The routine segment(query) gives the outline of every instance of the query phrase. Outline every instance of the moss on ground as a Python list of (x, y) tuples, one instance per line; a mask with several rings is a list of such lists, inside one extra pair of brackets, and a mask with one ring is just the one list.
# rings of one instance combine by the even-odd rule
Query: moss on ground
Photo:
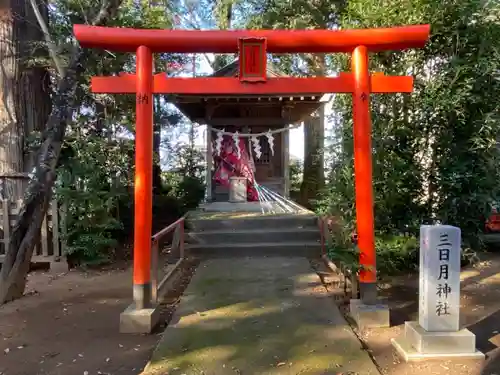
[(267, 375), (290, 374), (305, 374), (316, 375), (335, 374), (356, 370), (359, 375), (377, 374), (377, 370), (330, 298), (314, 291), (320, 280), (310, 269), (307, 260), (282, 258), (214, 260), (200, 265), (184, 296), (171, 326), (167, 328), (144, 375), (163, 374), (202, 374), (207, 375), (260, 374)]

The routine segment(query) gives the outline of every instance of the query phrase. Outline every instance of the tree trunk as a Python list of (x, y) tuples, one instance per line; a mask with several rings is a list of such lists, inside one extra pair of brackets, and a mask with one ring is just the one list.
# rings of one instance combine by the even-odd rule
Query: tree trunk
[(324, 104), (318, 110), (316, 114), (312, 115), (308, 120), (304, 122), (304, 156), (303, 179), (300, 188), (300, 204), (307, 208), (312, 208), (314, 200), (318, 198), (320, 192), (324, 186), (324, 119), (325, 115)]
[(97, 101), (95, 101), (95, 125), (93, 129), (92, 130), (95, 134), (96, 135), (100, 137), (104, 137), (105, 133), (109, 131), (107, 127), (106, 119), (107, 109), (105, 105), (101, 102)]
[[(226, 30), (231, 28), (232, 19), (233, 13), (233, 1), (229, 0), (216, 0), (214, 9), (216, 24), (218, 29), (222, 30)], [(228, 55), (224, 54), (216, 54), (213, 61), (212, 67), (215, 72), (228, 64), (232, 61)]]
[[(3, 1), (0, 10), (1, 17), (0, 24), (0, 57), (1, 61), (0, 70), (1, 97), (0, 110), (0, 143), (2, 146), (0, 149), (0, 172), (3, 176), (18, 174), (24, 172), (23, 153), (23, 130), (18, 121), (18, 108), (16, 108), (17, 96), (16, 84), (19, 73), (20, 64), (18, 60), (19, 52), (19, 43), (15, 38), (19, 31), (20, 21), (15, 16), (19, 7), (19, 0), (13, 0), (11, 1)], [(3, 198), (15, 200), (20, 199), (23, 193), (22, 179), (10, 179), (4, 176), (3, 180)]]
[[(323, 188), (325, 180), (324, 173), (324, 138), (325, 108), (322, 104), (316, 114), (312, 115), (309, 120), (304, 122), (304, 155), (303, 178), (300, 189), (300, 204), (307, 208), (312, 208), (314, 200), (319, 198), (319, 194)], [(309, 71), (316, 76), (324, 76), (326, 72), (326, 63), (324, 55), (318, 55), (307, 58), (309, 66)]]
[[(22, 296), (24, 292), (28, 270), (35, 242), (38, 238), (42, 222), (52, 195), (52, 189), (56, 176), (56, 170), (65, 133), (68, 124), (71, 120), (77, 104), (75, 94), (78, 84), (78, 80), (82, 73), (87, 60), (90, 54), (89, 50), (83, 50), (76, 44), (70, 59), (70, 63), (58, 86), (50, 116), (47, 122), (46, 131), (40, 148), (38, 152), (37, 164), (26, 190), (21, 208), (8, 245), (5, 259), (0, 274), (0, 303), (4, 303)], [(115, 16), (122, 0), (105, 0), (99, 12), (91, 24), (100, 25)]]
[[(17, 84), (18, 88), (18, 120), (21, 124), (25, 134), (24, 143), (28, 137), (40, 138), (40, 134), (45, 130), (46, 123), (50, 114), (52, 106), (50, 80), (50, 75), (48, 68), (34, 63), (35, 59), (40, 60), (41, 58), (48, 59), (49, 55), (45, 46), (43, 33), (38, 24), (34, 11), (28, 1), (21, 1), (25, 14), (19, 14), (26, 20), (20, 24), (21, 31), (18, 38), (21, 42), (20, 50), (21, 58), (20, 62), (21, 66), (19, 77)], [(36, 151), (32, 148), (26, 148), (24, 154), (24, 172), (31, 172), (35, 166), (36, 162)], [(47, 0), (38, 0), (37, 5), (44, 20), (48, 25), (48, 9)]]
[[(3, 1), (0, 10), (2, 17), (0, 21), (0, 56), (2, 63), (0, 73), (0, 79), (2, 90), (2, 101), (0, 105), (0, 141), (3, 146), (0, 150), (0, 174), (5, 176), (3, 186), (3, 198), (11, 200), (21, 199), (25, 188), (25, 178), (8, 178), (9, 175), (15, 176), (25, 172), (30, 172), (35, 165), (35, 153), (24, 146), (30, 136), (37, 136), (36, 132), (42, 132), (51, 109), (50, 86), (50, 79), (47, 68), (34, 65), (34, 60), (48, 56), (48, 52), (43, 46), (43, 33), (37, 25), (37, 19), (29, 2), (20, 0)], [(46, 22), (48, 18), (47, 1), (39, 1), (39, 10)]]

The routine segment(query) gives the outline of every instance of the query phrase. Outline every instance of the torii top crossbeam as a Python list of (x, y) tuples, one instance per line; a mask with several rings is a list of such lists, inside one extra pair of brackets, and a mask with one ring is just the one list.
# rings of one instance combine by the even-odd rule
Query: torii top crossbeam
[(400, 50), (412, 48), (423, 48), (429, 36), (430, 25), (419, 25), (389, 28), (345, 30), (198, 30), (164, 30), (142, 29), (116, 28), (82, 25), (74, 25), (74, 35), (83, 48), (100, 48), (114, 51), (129, 52), (135, 52), (139, 46), (147, 46), (152, 52), (179, 53), (238, 53), (238, 40), (242, 38), (266, 38), (267, 52), (272, 53), (320, 53), (351, 52), (357, 47), (362, 45), (372, 52), (388, 50)]
[[(83, 47), (107, 49), (111, 51), (136, 52), (136, 73), (107, 77), (93, 77), (91, 91), (103, 93), (136, 93), (136, 143), (134, 257), (134, 298), (136, 308), (141, 309), (151, 305), (151, 261), (153, 106), (152, 95), (160, 93), (190, 95), (252, 95), (350, 93), (353, 99), (354, 164), (355, 169), (356, 219), (361, 268), (360, 273), (360, 292), (363, 301), (373, 303), (376, 299), (376, 260), (374, 235), (370, 93), (412, 92), (412, 77), (394, 77), (377, 74), (370, 74), (368, 53), (389, 50), (399, 50), (424, 47), (430, 33), (430, 25), (419, 25), (390, 28), (343, 30), (238, 30), (231, 31), (146, 30), (75, 25), (74, 30), (75, 37)], [(185, 78), (172, 78), (163, 73), (153, 74), (153, 56), (154, 52), (173, 53), (239, 53), (239, 77)], [(351, 72), (342, 74), (337, 77), (281, 78), (267, 78), (267, 53), (330, 53), (343, 52), (351, 54)]]

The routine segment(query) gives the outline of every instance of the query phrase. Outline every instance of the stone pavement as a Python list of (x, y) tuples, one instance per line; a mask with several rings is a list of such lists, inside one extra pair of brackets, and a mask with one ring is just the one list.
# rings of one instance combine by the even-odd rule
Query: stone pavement
[(317, 275), (313, 272), (307, 259), (278, 257), (270, 258), (255, 258), (212, 259), (201, 263), (184, 294), (170, 325), (166, 329), (143, 375), (190, 374), (218, 375), (251, 374), (267, 375), (290, 374), (326, 375), (347, 374), (365, 375), (379, 374), (377, 369), (340, 313), (332, 298), (328, 296)]

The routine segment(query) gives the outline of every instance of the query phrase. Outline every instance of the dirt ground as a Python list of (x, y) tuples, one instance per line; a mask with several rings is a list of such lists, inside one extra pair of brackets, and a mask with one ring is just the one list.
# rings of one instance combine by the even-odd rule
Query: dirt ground
[[(119, 314), (131, 303), (131, 272), (126, 268), (103, 271), (72, 271), (66, 274), (57, 275), (41, 272), (34, 272), (29, 275), (28, 292), (24, 298), (0, 307), (0, 375), (135, 375), (141, 372), (148, 360), (159, 338), (159, 334), (147, 335), (127, 335), (119, 333)], [(163, 314), (164, 321), (168, 321), (175, 306), (178, 296), (184, 288), (192, 268), (183, 271), (167, 300)]]
[(391, 339), (397, 337), (402, 332), (405, 321), (418, 320), (417, 306), (418, 290), (418, 275), (410, 275), (390, 279), (390, 283), (383, 284), (381, 296), (388, 298), (391, 311), (391, 328), (367, 330), (357, 333), (366, 346), (379, 368), (380, 372), (385, 375), (500, 375), (500, 253), (496, 255), (481, 255), (481, 261), (474, 267), (468, 267), (462, 271), (461, 310), (461, 324), (469, 329), (476, 335), (477, 349), (486, 354), (487, 360), (483, 363), (471, 360), (437, 361), (429, 361), (411, 364), (402, 362), (392, 348)]

